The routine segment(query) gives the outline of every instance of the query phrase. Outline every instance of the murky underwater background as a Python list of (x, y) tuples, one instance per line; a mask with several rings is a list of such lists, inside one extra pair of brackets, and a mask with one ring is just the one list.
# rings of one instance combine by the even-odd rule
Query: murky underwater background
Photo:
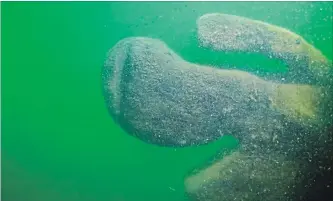
[(287, 69), (277, 60), (271, 60), (259, 55), (232, 53), (218, 54), (199, 48), (195, 37), (196, 19), (203, 14), (214, 12), (220, 12), (242, 16), (263, 21), (289, 29), (303, 37), (321, 51), (328, 59), (332, 60), (332, 22), (333, 2), (132, 2), (4, 2), (1, 6), (2, 32), (2, 157), (2, 201), (185, 201), (183, 179), (191, 170), (204, 164), (222, 149), (232, 149), (238, 144), (234, 139), (227, 137), (205, 146), (173, 149), (147, 144), (128, 135), (115, 124), (107, 111), (102, 94), (101, 81), (101, 70), (108, 50), (121, 39), (131, 36), (143, 36), (161, 39), (186, 60), (202, 64), (225, 66), (235, 66), (254, 73), (258, 70), (261, 72), (282, 73)]

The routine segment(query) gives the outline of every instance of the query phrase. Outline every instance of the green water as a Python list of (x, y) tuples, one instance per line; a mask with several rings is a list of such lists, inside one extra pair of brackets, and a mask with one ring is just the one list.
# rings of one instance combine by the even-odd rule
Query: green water
[(2, 97), (2, 201), (185, 201), (183, 182), (184, 177), (188, 172), (210, 160), (221, 148), (233, 148), (236, 144), (235, 140), (227, 137), (206, 146), (179, 149), (158, 147), (144, 143), (128, 135), (114, 124), (106, 109), (101, 90), (101, 70), (107, 51), (120, 39), (131, 36), (142, 36), (158, 38), (164, 41), (186, 60), (202, 64), (239, 66), (250, 71), (284, 72), (285, 68), (279, 61), (271, 60), (259, 55), (219, 54), (198, 48), (195, 36), (195, 21), (200, 15), (211, 12), (221, 12), (243, 16), (264, 21), (287, 28), (299, 34), (320, 50), (332, 60), (332, 2), (217, 2), (213, 3), (203, 2), (84, 2), (2, 2), (1, 7), (2, 31), (1, 35)]

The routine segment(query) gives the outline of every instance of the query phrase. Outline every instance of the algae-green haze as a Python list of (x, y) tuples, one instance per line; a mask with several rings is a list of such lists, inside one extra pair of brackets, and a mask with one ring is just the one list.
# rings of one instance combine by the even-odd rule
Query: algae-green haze
[(255, 72), (283, 72), (286, 68), (277, 60), (272, 60), (260, 55), (232, 53), (217, 54), (203, 48), (199, 48), (195, 37), (196, 19), (205, 13), (220, 12), (252, 18), (287, 28), (300, 35), (317, 48), (328, 58), (332, 60), (332, 2), (216, 2), (212, 3), (204, 2), (147, 2), (143, 3), (115, 2), (4, 2), (1, 6), (2, 32), (2, 150), (2, 201), (36, 201), (40, 200), (121, 201), (185, 201), (183, 182), (185, 175), (194, 168), (204, 163), (222, 148), (233, 148), (237, 143), (232, 139), (223, 139), (207, 146), (178, 149), (164, 148), (147, 144), (128, 135), (115, 124), (106, 109), (101, 88), (101, 70), (106, 57), (106, 52), (120, 40), (126, 37), (141, 36), (158, 38), (164, 41), (178, 54), (188, 61), (205, 65), (240, 66), (244, 70)]

